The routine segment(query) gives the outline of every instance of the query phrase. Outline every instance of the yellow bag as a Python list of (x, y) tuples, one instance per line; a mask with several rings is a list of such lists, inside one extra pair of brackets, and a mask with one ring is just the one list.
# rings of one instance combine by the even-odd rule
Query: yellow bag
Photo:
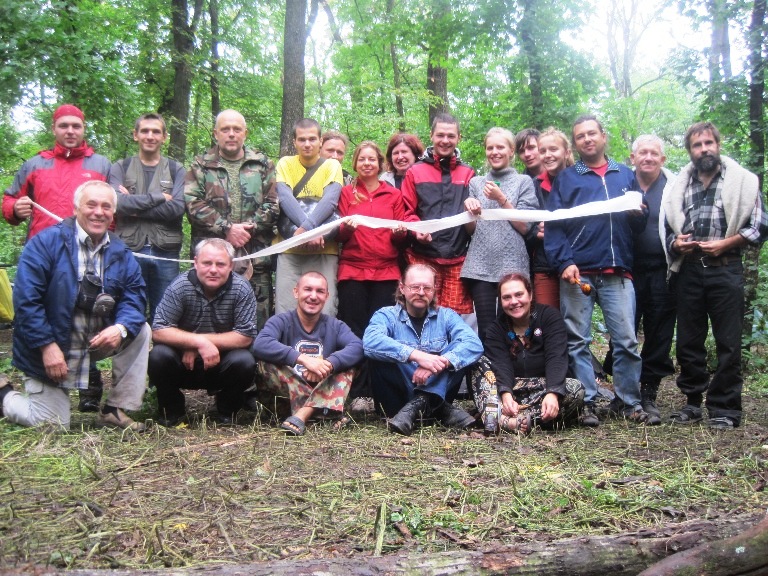
[(6, 269), (0, 269), (0, 322), (5, 323), (10, 323), (14, 317), (14, 313), (12, 299), (12, 291), (10, 282), (7, 273)]

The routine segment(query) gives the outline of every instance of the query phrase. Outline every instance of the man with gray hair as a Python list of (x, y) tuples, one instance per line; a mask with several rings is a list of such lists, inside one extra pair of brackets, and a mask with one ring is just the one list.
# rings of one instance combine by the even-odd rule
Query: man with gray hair
[[(675, 178), (674, 174), (663, 166), (666, 160), (663, 141), (655, 135), (641, 135), (633, 142), (630, 160), (635, 169), (635, 184), (633, 188), (642, 191), (645, 204), (650, 212), (645, 230), (634, 234), (634, 253), (633, 276), (636, 303), (635, 328), (637, 332), (642, 324), (644, 341), (641, 353), (642, 365), (640, 380), (641, 403), (643, 410), (649, 415), (648, 424), (661, 424), (661, 415), (656, 403), (657, 394), (662, 378), (675, 373), (670, 354), (674, 333), (676, 314), (676, 297), (667, 285), (667, 259), (663, 211), (661, 211), (662, 196), (669, 193)], [(612, 372), (612, 354), (610, 350), (604, 365), (607, 372)]]
[(256, 335), (256, 298), (247, 280), (233, 272), (234, 247), (218, 237), (201, 240), (195, 248), (194, 268), (176, 278), (168, 288), (158, 306), (153, 325), (154, 346), (149, 357), (148, 373), (151, 386), (156, 386), (158, 403), (158, 423), (164, 426), (175, 426), (185, 417), (185, 399), (181, 389), (204, 389), (216, 397), (217, 412), (211, 415), (219, 424), (228, 425), (232, 423), (243, 402), (243, 393), (253, 382), (256, 363), (248, 348)]
[(74, 195), (75, 215), (54, 226), (46, 228), (29, 240), (19, 261), (13, 297), (16, 327), (13, 336), (13, 363), (24, 375), (25, 394), (12, 390), (5, 375), (0, 376), (0, 415), (12, 422), (27, 426), (51, 423), (69, 429), (71, 410), (68, 390), (88, 388), (90, 362), (111, 356), (113, 373), (111, 390), (95, 421), (98, 426), (143, 431), (144, 424), (132, 420), (123, 410), (139, 410), (142, 401), (151, 333), (145, 321), (145, 287), (140, 269), (131, 251), (117, 236), (108, 232), (116, 206), (116, 192), (104, 181), (88, 181), (78, 187)]

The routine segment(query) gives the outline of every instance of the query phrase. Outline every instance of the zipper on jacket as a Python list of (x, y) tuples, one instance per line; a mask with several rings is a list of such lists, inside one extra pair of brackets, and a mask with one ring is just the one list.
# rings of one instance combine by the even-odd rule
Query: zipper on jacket
[[(609, 242), (611, 254), (611, 258), (612, 266), (615, 267), (616, 265), (616, 261), (614, 249), (613, 234), (613, 224), (612, 215), (613, 214), (609, 213), (609, 226), (610, 240)], [(606, 195), (606, 200), (610, 200), (610, 196), (608, 190), (606, 181), (604, 176), (601, 176), (602, 181)]]

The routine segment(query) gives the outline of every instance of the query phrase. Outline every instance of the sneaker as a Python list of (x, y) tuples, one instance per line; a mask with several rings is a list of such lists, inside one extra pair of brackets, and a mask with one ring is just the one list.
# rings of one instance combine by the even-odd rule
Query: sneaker
[(146, 427), (144, 423), (140, 423), (135, 421), (125, 414), (121, 409), (117, 408), (115, 412), (99, 413), (96, 419), (96, 425), (101, 428), (130, 429), (137, 432), (142, 432), (146, 430)]
[(367, 397), (357, 397), (352, 400), (349, 405), (349, 412), (356, 413), (371, 414), (375, 413), (375, 404), (373, 398)]
[(654, 426), (661, 424), (661, 415), (655, 401), (647, 399), (641, 402), (642, 409), (648, 414), (648, 419), (647, 424)]
[(593, 404), (585, 404), (582, 409), (579, 415), (578, 419), (579, 423), (583, 426), (592, 427), (596, 427), (600, 425), (600, 421), (597, 415)]

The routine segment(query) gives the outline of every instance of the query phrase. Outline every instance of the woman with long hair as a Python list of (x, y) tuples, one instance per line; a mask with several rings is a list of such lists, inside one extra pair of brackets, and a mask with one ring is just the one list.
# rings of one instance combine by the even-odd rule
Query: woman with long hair
[[(529, 273), (529, 258), (524, 239), (533, 226), (529, 223), (499, 220), (493, 221), (481, 221), (476, 223), (465, 261), (460, 276), (468, 281), (474, 304), (480, 339), (484, 339), (486, 330), (495, 319), (497, 312), (497, 297), (498, 281), (504, 274), (514, 272)], [(471, 178), (469, 186), (469, 196), (465, 202), (465, 209), (472, 214), (480, 214), (483, 209), (497, 208), (527, 210), (539, 208), (532, 180), (527, 176), (519, 174), (511, 165), (514, 158), (514, 137), (510, 131), (502, 128), (491, 128), (485, 138), (486, 157), (490, 170), (488, 175)]]
[(425, 147), (416, 135), (404, 133), (397, 133), (391, 137), (388, 143), (385, 154), (388, 168), (388, 171), (381, 175), (382, 180), (399, 189), (406, 172), (419, 158), (423, 154)]
[(529, 434), (535, 425), (552, 423), (569, 418), (577, 419), (579, 407), (583, 403), (584, 387), (577, 379), (567, 378), (568, 363), (567, 330), (559, 310), (546, 305), (534, 303), (530, 279), (522, 273), (506, 274), (500, 281), (498, 288), (501, 312), (486, 333), (484, 345), (485, 354), (478, 364), (472, 379), (474, 398), (488, 433), (500, 430)]

